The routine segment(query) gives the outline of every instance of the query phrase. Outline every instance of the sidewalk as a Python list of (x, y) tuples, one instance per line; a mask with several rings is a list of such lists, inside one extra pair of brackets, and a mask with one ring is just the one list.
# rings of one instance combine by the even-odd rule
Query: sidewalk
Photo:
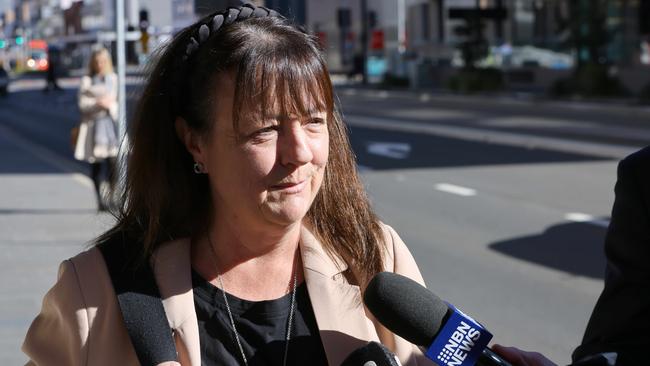
[(627, 117), (631, 116), (648, 118), (648, 126), (650, 126), (650, 105), (641, 105), (630, 99), (553, 99), (540, 94), (517, 92), (508, 92), (488, 94), (475, 94), (469, 95), (453, 93), (443, 89), (390, 89), (377, 86), (366, 86), (359, 84), (351, 84), (343, 82), (339, 77), (334, 83), (338, 93), (349, 95), (359, 95), (369, 97), (417, 100), (424, 102), (437, 102), (441, 103), (454, 102), (471, 103), (475, 104), (544, 108), (554, 109), (559, 108), (566, 109), (578, 112), (586, 110), (603, 112), (612, 115)]
[(0, 308), (4, 310), (0, 316), (0, 365), (21, 365), (27, 360), (20, 350), (27, 328), (40, 309), (43, 295), (54, 284), (59, 263), (84, 249), (87, 242), (104, 230), (113, 222), (110, 216), (96, 213), (92, 182), (85, 176), (75, 171), (75, 167), (65, 160), (55, 157), (46, 150), (28, 140), (5, 125), (0, 125), (0, 211)]

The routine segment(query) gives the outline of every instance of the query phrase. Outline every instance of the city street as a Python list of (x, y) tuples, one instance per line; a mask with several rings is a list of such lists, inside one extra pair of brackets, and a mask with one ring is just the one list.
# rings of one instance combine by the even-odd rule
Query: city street
[[(650, 109), (602, 104), (534, 101), (525, 96), (505, 98), (372, 90), (345, 86), (337, 89), (345, 121), (349, 124), (352, 144), (372, 201), (383, 221), (394, 227), (412, 251), (430, 290), (484, 324), (494, 335), (493, 342), (541, 352), (560, 365), (569, 363), (571, 351), (579, 344), (589, 316), (602, 287), (605, 263), (602, 244), (613, 200), (617, 161), (650, 142)], [(63, 92), (41, 93), (45, 81), (32, 78), (14, 82), (7, 98), (0, 98), (0, 308), (0, 365), (16, 365), (26, 361), (19, 348), (28, 326), (39, 310), (42, 297), (55, 280), (58, 263), (87, 247), (89, 241), (111, 225), (111, 216), (97, 213), (88, 167), (74, 160), (69, 144), (69, 130), (77, 121), (75, 78), (62, 80)], [(132, 76), (128, 90), (133, 102), (136, 86)]]

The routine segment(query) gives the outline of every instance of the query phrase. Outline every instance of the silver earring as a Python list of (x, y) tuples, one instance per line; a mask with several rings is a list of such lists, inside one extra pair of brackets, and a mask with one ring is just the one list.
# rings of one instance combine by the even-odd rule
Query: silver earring
[(204, 174), (205, 172), (205, 170), (203, 164), (199, 162), (195, 162), (193, 166), (194, 173), (197, 174)]

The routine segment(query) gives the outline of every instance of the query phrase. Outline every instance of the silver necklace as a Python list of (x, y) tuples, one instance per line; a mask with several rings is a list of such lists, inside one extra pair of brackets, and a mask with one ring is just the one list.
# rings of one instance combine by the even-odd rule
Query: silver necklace
[[(227, 299), (225, 287), (222, 279), (221, 272), (217, 264), (217, 256), (209, 235), (207, 235), (208, 241), (210, 248), (214, 265), (217, 272), (217, 278), (219, 282), (229, 318), (233, 333), (244, 364), (247, 366), (248, 362), (243, 349), (238, 332), (237, 331), (232, 312)], [(290, 309), (287, 324), (283, 362), (283, 366), (286, 366), (286, 364), (293, 320), (293, 316), (295, 305), (295, 298), (297, 286), (297, 267), (296, 262), (294, 259), (293, 274), (293, 278), (291, 298)]]

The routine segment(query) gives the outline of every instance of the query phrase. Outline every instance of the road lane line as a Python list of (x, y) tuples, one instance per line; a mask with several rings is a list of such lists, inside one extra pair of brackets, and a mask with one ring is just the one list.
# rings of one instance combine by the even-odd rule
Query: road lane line
[(569, 221), (589, 224), (601, 227), (607, 228), (609, 225), (609, 220), (604, 219), (600, 219), (594, 216), (587, 214), (574, 212), (572, 213), (567, 213), (564, 218)]
[(467, 197), (476, 195), (476, 190), (460, 186), (447, 183), (440, 183), (435, 185), (435, 189), (444, 192), (458, 195)]

